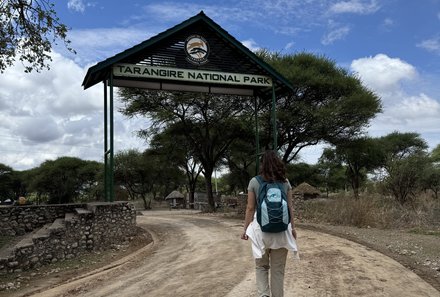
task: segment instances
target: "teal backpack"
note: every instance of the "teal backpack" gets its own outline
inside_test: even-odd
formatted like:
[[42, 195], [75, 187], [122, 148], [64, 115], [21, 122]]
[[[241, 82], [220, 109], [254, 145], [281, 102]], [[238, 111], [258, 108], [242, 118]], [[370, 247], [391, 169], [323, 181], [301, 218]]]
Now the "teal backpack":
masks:
[[263, 232], [274, 233], [282, 232], [287, 230], [290, 219], [290, 215], [287, 200], [287, 194], [283, 183], [273, 182], [273, 183], [264, 181], [261, 176], [256, 176], [256, 178], [259, 183], [259, 191], [257, 201], [257, 220]]

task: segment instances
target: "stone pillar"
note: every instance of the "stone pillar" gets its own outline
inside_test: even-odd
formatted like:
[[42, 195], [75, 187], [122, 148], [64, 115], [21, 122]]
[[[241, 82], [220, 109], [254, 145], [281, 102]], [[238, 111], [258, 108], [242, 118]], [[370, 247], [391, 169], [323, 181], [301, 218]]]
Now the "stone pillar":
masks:
[[245, 217], [246, 208], [247, 202], [247, 195], [245, 194], [239, 194], [237, 198], [237, 214], [239, 217], [244, 219]]

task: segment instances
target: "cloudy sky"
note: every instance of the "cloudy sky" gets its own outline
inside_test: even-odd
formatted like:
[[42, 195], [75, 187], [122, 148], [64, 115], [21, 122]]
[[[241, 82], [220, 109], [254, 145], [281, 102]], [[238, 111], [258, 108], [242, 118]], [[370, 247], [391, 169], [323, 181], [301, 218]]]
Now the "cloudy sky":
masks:
[[[212, 19], [252, 50], [263, 48], [284, 53], [305, 51], [326, 56], [360, 77], [364, 83], [381, 97], [384, 111], [371, 122], [368, 132], [371, 136], [382, 136], [394, 131], [421, 133], [431, 149], [440, 143], [440, 0], [409, 1], [405, 0], [250, 0], [196, 1], [176, 0], [172, 1], [104, 0], [53, 1], [59, 17], [70, 29], [68, 37], [77, 53], [73, 55], [61, 45], [55, 45], [51, 70], [38, 73], [25, 74], [19, 62], [0, 75], [0, 162], [18, 170], [33, 168], [48, 159], [55, 159], [60, 156], [73, 156], [102, 162], [103, 148], [103, 88], [101, 84], [84, 91], [80, 85], [88, 68], [181, 22], [203, 10]], [[115, 150], [146, 147], [144, 142], [134, 136], [134, 131], [146, 123], [144, 119], [128, 119], [117, 113], [115, 117]], [[314, 163], [321, 152], [318, 148], [304, 151], [301, 159]]]

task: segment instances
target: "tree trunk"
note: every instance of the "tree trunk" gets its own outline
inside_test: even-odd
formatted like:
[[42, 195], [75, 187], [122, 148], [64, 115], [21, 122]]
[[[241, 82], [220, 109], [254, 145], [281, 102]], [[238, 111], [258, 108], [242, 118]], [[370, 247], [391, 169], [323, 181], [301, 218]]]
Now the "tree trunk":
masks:
[[438, 189], [437, 189], [435, 187], [431, 188], [431, 189], [434, 194], [434, 198], [437, 199], [438, 199]]
[[195, 187], [193, 188], [192, 186], [189, 192], [189, 204], [190, 208], [189, 206], [190, 209], [194, 209], [194, 197]]
[[212, 181], [211, 179], [213, 170], [206, 170], [205, 168], [205, 175], [206, 187], [206, 191], [208, 202], [208, 211], [211, 212], [215, 212], [215, 203], [212, 190]]
[[355, 174], [352, 178], [352, 186], [354, 194], [355, 199], [358, 199], [359, 197], [359, 189], [360, 183], [358, 175]]
[[349, 164], [348, 168], [349, 172], [350, 179], [354, 195], [354, 198], [357, 199], [359, 198], [360, 177], [360, 174], [359, 169], [358, 171], [356, 167], [353, 167]]
[[142, 197], [143, 202], [144, 206], [144, 209], [147, 210], [151, 209], [151, 199], [148, 203], [145, 195], [141, 195]]

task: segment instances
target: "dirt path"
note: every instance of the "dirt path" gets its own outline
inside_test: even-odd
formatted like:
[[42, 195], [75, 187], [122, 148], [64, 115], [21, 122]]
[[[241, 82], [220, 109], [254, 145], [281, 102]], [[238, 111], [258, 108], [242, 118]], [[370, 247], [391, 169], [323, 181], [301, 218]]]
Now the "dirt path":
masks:
[[[31, 296], [91, 296], [95, 297], [154, 296], [169, 297], [192, 296], [247, 297], [256, 296], [255, 287], [254, 267], [250, 249], [250, 243], [238, 239], [243, 226], [237, 221], [220, 218], [180, 214], [168, 212], [148, 212], [143, 216], [138, 216], [138, 224], [152, 232], [154, 243], [120, 262], [62, 285]], [[356, 243], [326, 234], [308, 230], [299, 230], [299, 240], [301, 260], [295, 260], [289, 255], [286, 274], [285, 289], [285, 296], [412, 296], [440, 296], [439, 292], [412, 272], [390, 258]]]

